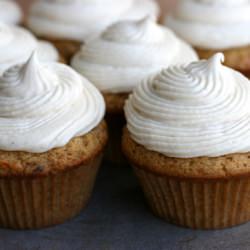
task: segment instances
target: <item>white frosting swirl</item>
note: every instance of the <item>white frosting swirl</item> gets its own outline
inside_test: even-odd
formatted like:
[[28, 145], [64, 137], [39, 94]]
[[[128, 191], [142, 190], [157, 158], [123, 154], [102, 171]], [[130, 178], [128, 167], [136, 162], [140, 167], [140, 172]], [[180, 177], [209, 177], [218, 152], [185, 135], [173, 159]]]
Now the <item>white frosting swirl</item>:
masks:
[[1, 53], [0, 62], [0, 75], [7, 69], [12, 66], [18, 64], [24, 63], [30, 56], [34, 50], [37, 50], [39, 59], [43, 61], [56, 61], [59, 59], [59, 55], [57, 51], [53, 45], [47, 42], [42, 41], [38, 41], [30, 32], [22, 28], [13, 26], [8, 26], [4, 24], [0, 23], [0, 55]]
[[9, 24], [17, 24], [21, 22], [22, 18], [22, 14], [21, 10], [17, 4], [14, 1], [10, 0], [0, 0], [0, 22], [3, 22]]
[[97, 86], [97, 88], [103, 92], [114, 93], [131, 92], [134, 87], [144, 78], [159, 71], [163, 68], [173, 64], [185, 63], [197, 60], [197, 56], [191, 47], [179, 39], [169, 30], [159, 25], [153, 20], [148, 17], [138, 21], [125, 21], [119, 22], [111, 26], [99, 37], [86, 43], [78, 53], [74, 57], [71, 64], [76, 70], [86, 77]]
[[221, 62], [224, 58], [222, 54], [217, 54], [210, 59], [193, 63], [187, 66], [174, 66], [164, 70], [156, 76], [144, 81], [135, 90], [126, 103], [125, 110], [129, 130], [133, 140], [149, 149], [163, 154], [170, 157], [187, 158], [206, 156], [211, 157], [215, 157], [233, 153], [242, 153], [250, 151], [250, 85], [249, 80], [238, 72], [221, 65]]
[[33, 5], [28, 21], [28, 25], [32, 31], [41, 36], [48, 36], [56, 38], [67, 39], [81, 41], [89, 39], [97, 36], [110, 25], [118, 20], [125, 19], [137, 20], [145, 16], [145, 15], [158, 16], [159, 12], [158, 6], [154, 0], [78, 0], [41, 0]]
[[66, 65], [55, 63], [39, 64], [34, 53], [25, 65], [19, 66], [15, 66], [6, 71], [0, 79], [0, 149], [8, 151], [23, 151], [35, 153], [45, 152], [53, 148], [61, 147], [65, 145], [74, 137], [83, 135], [87, 133], [97, 126], [103, 118], [105, 109], [104, 101], [101, 95], [93, 85]]
[[174, 13], [166, 19], [166, 25], [171, 28], [181, 37], [194, 46], [207, 49], [228, 49], [228, 48], [244, 46], [250, 44], [250, 0], [180, 0]]

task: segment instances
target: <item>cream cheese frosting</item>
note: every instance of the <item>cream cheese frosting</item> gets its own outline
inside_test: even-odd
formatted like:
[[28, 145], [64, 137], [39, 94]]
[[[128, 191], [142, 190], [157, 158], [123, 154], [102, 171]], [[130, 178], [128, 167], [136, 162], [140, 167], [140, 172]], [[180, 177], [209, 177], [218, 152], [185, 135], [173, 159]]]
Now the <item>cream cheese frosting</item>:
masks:
[[250, 151], [250, 85], [249, 80], [238, 72], [222, 65], [221, 62], [224, 59], [223, 54], [217, 54], [208, 60], [204, 60], [181, 66], [173, 66], [163, 70], [155, 76], [143, 81], [135, 90], [126, 103], [125, 110], [129, 130], [133, 140], [149, 149], [163, 154], [169, 157], [184, 158], [200, 157], [204, 156], [215, 157], [233, 153], [244, 153]]
[[28, 20], [28, 25], [33, 32], [41, 36], [48, 36], [53, 38], [66, 39], [80, 41], [86, 40], [97, 36], [111, 24], [121, 19], [139, 19], [147, 15], [158, 16], [159, 12], [158, 6], [154, 0], [78, 0], [40, 0], [33, 5]]
[[197, 55], [191, 47], [175, 36], [173, 32], [166, 28], [157, 24], [153, 19], [147, 17], [137, 21], [122, 21], [114, 24], [107, 29], [101, 36], [86, 43], [78, 53], [73, 58], [71, 63], [72, 67], [96, 85], [100, 91], [110, 93], [124, 93], [131, 92], [134, 87], [144, 78], [159, 71], [163, 68], [173, 64], [186, 63], [197, 60]]
[[0, 62], [0, 75], [7, 69], [11, 66], [25, 62], [30, 56], [34, 50], [37, 50], [39, 59], [43, 61], [56, 61], [59, 59], [59, 55], [57, 51], [53, 45], [47, 42], [43, 41], [39, 41], [28, 31], [22, 28], [8, 25], [0, 23], [0, 55], [1, 53]]
[[173, 14], [166, 18], [166, 25], [172, 29], [181, 37], [194, 46], [207, 49], [226, 49], [236, 47], [246, 46], [250, 44], [250, 0], [179, 0], [177, 7], [173, 13]]
[[22, 14], [21, 10], [17, 4], [14, 1], [10, 0], [0, 0], [0, 22], [3, 22], [9, 24], [17, 24], [21, 22], [22, 18]]
[[99, 92], [89, 81], [78, 74], [68, 66], [57, 63], [39, 63], [36, 57], [33, 53], [29, 60], [23, 66], [15, 66], [6, 71], [0, 79], [0, 149], [7, 151], [23, 151], [35, 153], [40, 153], [48, 151], [54, 148], [65, 146], [73, 137], [84, 135], [97, 126], [103, 118], [105, 110], [104, 100]]

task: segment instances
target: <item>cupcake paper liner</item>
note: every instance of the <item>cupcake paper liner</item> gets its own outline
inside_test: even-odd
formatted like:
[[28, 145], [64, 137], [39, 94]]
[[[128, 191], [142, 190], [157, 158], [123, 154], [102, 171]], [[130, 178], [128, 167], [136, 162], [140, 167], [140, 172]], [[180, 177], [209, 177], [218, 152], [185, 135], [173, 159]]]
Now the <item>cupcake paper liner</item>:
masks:
[[161, 176], [142, 169], [138, 167], [134, 166], [134, 169], [143, 189], [149, 204], [155, 214], [169, 222], [174, 224], [195, 229], [220, 229], [230, 227], [250, 221], [250, 178], [216, 179], [212, 180], [184, 179], [176, 177]]
[[96, 176], [102, 157], [99, 156], [86, 165], [82, 165], [62, 172], [42, 177], [21, 177], [0, 178], [0, 227], [15, 229], [37, 229], [62, 223], [67, 220], [77, 215], [86, 205], [91, 195]]

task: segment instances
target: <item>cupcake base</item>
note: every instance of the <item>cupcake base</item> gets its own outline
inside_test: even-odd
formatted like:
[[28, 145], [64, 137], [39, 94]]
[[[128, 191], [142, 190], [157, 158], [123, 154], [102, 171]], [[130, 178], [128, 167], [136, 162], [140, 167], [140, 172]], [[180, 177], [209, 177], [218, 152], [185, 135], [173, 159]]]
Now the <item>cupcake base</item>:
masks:
[[198, 54], [200, 59], [207, 59], [209, 58], [216, 53], [221, 52], [223, 52], [225, 56], [225, 65], [239, 71], [247, 77], [250, 77], [250, 46], [244, 46], [246, 47], [234, 48], [226, 50], [210, 50], [206, 49], [196, 48], [195, 49]]
[[171, 158], [156, 152], [149, 150], [133, 141], [127, 129], [124, 129], [122, 145], [124, 153], [133, 167], [141, 185], [150, 206], [155, 214], [169, 222], [178, 225], [195, 229], [220, 229], [235, 226], [250, 221], [250, 163], [249, 165], [250, 154], [238, 154], [212, 158], [205, 157], [185, 159]]
[[176, 178], [165, 176], [159, 176], [144, 170], [138, 167], [134, 166], [135, 172], [139, 180], [149, 204], [155, 214], [169, 222], [177, 225], [194, 229], [221, 229], [230, 227], [245, 223], [250, 220], [250, 206], [249, 201], [250, 183], [249, 179], [221, 180], [200, 180]]
[[102, 155], [99, 155], [98, 157], [90, 162], [86, 165], [82, 165], [62, 172], [55, 175], [51, 174], [47, 176], [31, 177], [16, 177], [0, 178], [0, 227], [15, 229], [37, 229], [56, 225], [64, 222], [80, 213], [80, 212], [86, 205], [91, 195], [97, 172], [101, 161]]

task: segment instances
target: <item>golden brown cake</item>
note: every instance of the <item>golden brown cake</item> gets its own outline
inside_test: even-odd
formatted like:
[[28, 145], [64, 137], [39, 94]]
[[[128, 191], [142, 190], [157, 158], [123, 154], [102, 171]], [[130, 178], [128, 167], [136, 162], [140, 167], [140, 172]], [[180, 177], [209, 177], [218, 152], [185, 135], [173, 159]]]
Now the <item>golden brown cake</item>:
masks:
[[0, 150], [0, 173], [1, 177], [11, 177], [15, 176], [20, 177], [20, 176], [29, 177], [41, 177], [53, 174], [62, 173], [63, 171], [67, 171], [80, 165], [88, 163], [97, 156], [101, 154], [105, 145], [107, 141], [107, 131], [106, 122], [102, 121], [99, 125], [86, 135], [73, 138], [65, 147], [56, 148], [44, 153], [34, 153], [14, 151], [15, 152], [4, 151]]
[[106, 110], [108, 114], [113, 115], [117, 114], [120, 115], [124, 115], [124, 110], [123, 110], [125, 102], [128, 98], [129, 94], [127, 93], [120, 93], [116, 94], [108, 93], [103, 93], [104, 98], [106, 105]]
[[216, 54], [208, 60], [203, 60], [186, 65], [173, 66], [163, 70], [154, 77], [147, 80], [137, 87], [126, 103], [125, 110], [127, 124], [123, 134], [122, 148], [125, 155], [133, 167], [150, 206], [155, 214], [169, 222], [182, 226], [198, 229], [218, 229], [230, 227], [250, 221], [250, 127], [249, 123], [250, 115], [248, 107], [250, 103], [250, 89], [249, 80], [240, 73], [222, 65], [223, 54]]

